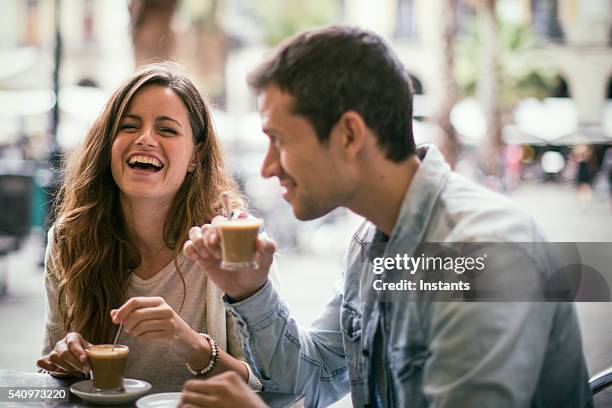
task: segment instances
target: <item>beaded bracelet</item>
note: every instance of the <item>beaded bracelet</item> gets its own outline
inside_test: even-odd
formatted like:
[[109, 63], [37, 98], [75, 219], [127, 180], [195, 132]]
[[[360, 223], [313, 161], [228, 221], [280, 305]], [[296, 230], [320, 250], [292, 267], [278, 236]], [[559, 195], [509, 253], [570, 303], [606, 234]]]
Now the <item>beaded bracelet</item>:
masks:
[[207, 374], [212, 371], [216, 364], [219, 358], [219, 354], [220, 354], [218, 345], [214, 341], [211, 336], [205, 333], [198, 333], [202, 336], [209, 342], [211, 349], [211, 357], [209, 362], [207, 366], [200, 370], [195, 370], [191, 367], [189, 363], [186, 363], [186, 366], [190, 373], [195, 376], [203, 376]]

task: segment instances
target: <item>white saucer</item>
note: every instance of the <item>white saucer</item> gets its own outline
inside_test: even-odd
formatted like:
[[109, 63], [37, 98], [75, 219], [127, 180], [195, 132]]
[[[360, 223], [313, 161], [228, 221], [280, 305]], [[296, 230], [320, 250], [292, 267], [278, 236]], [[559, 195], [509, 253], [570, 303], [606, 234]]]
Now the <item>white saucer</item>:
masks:
[[168, 393], [161, 393], [153, 394], [143, 397], [136, 401], [136, 408], [176, 408], [181, 398], [181, 392], [170, 392]]
[[132, 401], [141, 396], [150, 390], [152, 386], [148, 382], [132, 379], [124, 379], [124, 392], [110, 392], [106, 393], [102, 391], [96, 391], [93, 387], [92, 380], [86, 380], [75, 383], [70, 387], [70, 391], [82, 399], [86, 401], [92, 402], [97, 404], [106, 405], [120, 404]]

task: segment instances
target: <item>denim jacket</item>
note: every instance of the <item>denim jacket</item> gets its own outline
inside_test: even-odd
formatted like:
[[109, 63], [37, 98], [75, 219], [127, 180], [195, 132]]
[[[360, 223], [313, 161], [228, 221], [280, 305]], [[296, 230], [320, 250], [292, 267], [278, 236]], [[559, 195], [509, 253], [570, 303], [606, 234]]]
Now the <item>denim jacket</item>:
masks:
[[[304, 394], [306, 407], [328, 406], [350, 391], [354, 407], [375, 406], [381, 404], [373, 361], [383, 350], [373, 349], [376, 332], [382, 331], [384, 354], [385, 402], [392, 407], [592, 407], [592, 402], [576, 313], [572, 303], [504, 302], [475, 302], [471, 303], [415, 301], [408, 296], [394, 302], [380, 302], [361, 289], [366, 285], [371, 287], [374, 276], [366, 271], [361, 255], [364, 243], [373, 241], [379, 232], [373, 224], [365, 221], [354, 235], [344, 259], [343, 280], [337, 286], [333, 297], [309, 329], [302, 328], [291, 317], [287, 307], [269, 282], [250, 298], [234, 303], [226, 298], [226, 305], [237, 321], [237, 329], [247, 357], [267, 390]], [[532, 219], [510, 200], [486, 190], [451, 171], [439, 151], [432, 147], [419, 148], [422, 162], [405, 195], [396, 224], [388, 241], [386, 251], [412, 253], [416, 242], [470, 242], [493, 241], [535, 242], [543, 240]]]

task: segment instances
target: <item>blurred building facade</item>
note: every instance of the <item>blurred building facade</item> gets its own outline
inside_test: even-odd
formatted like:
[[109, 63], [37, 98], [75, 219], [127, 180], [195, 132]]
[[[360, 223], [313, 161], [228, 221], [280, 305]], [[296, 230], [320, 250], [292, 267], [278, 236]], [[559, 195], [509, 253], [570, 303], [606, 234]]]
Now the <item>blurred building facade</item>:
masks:
[[[612, 52], [612, 9], [608, 0], [497, 0], [497, 8], [499, 17], [510, 20], [513, 24], [530, 26], [537, 42], [529, 51], [531, 61], [537, 61], [558, 76], [559, 86], [548, 96], [565, 98], [577, 125], [577, 129], [569, 129], [568, 132], [584, 129], [600, 133], [605, 132], [612, 138], [612, 128], [604, 129], [605, 116], [611, 116]], [[450, 2], [443, 0], [383, 0], [376, 2], [365, 0], [344, 0], [339, 2], [341, 11], [337, 21], [370, 29], [385, 37], [395, 49], [411, 75], [416, 80], [418, 91], [425, 94], [415, 100], [415, 111], [431, 115], [446, 97], [443, 64], [443, 45], [444, 11]], [[251, 43], [231, 50], [226, 63], [227, 93], [227, 109], [229, 113], [241, 115], [254, 109], [252, 98], [242, 81], [249, 69], [261, 59], [267, 49], [260, 43]], [[471, 19], [475, 19], [481, 4], [480, 0], [457, 0], [458, 37], [468, 30], [466, 26]], [[241, 1], [232, 1], [234, 14], [239, 13]]]
[[[60, 32], [63, 40], [62, 64], [60, 78], [62, 86], [72, 86], [80, 83], [95, 84], [102, 89], [111, 90], [137, 66], [155, 58], [143, 45], [134, 53], [133, 44], [162, 42], [167, 45], [162, 56], [177, 60], [193, 74], [204, 89], [218, 101], [218, 105], [232, 115], [244, 115], [254, 112], [254, 102], [244, 80], [246, 74], [264, 55], [268, 45], [264, 44], [261, 23], [253, 13], [253, 4], [245, 0], [218, 1], [132, 0], [4, 0], [1, 5], [0, 22], [0, 48], [6, 64], [0, 71], [0, 89], [50, 89], [55, 39], [54, 10], [59, 5]], [[537, 59], [545, 62], [557, 72], [574, 104], [580, 125], [601, 126], [612, 81], [612, 9], [608, 0], [497, 0], [497, 8], [505, 17], [531, 26], [540, 41], [532, 51]], [[335, 0], [336, 16], [332, 20], [371, 29], [387, 38], [397, 52], [425, 96], [417, 101], [417, 111], [430, 112], [445, 98], [443, 74], [443, 13], [451, 2], [444, 0]], [[456, 5], [460, 36], [467, 21], [477, 14], [480, 0], [457, 0]], [[145, 20], [149, 18], [151, 27], [167, 24], [172, 41], [165, 39], [169, 34], [146, 28], [134, 35], [134, 21]]]
[[[25, 136], [35, 139], [32, 145], [37, 152], [30, 158], [45, 159], [49, 151], [50, 133], [50, 111], [56, 99], [52, 94], [50, 103], [43, 102], [52, 89], [56, 47], [56, 21], [61, 37], [60, 93], [59, 97], [60, 113], [58, 140], [62, 147], [70, 148], [82, 140], [85, 131], [99, 110], [109, 90], [115, 88], [134, 68], [131, 40], [129, 33], [129, 17], [125, 0], [5, 0], [0, 7], [0, 54], [7, 63], [0, 71], [0, 92], [12, 91], [16, 95], [26, 95], [23, 100], [12, 103], [0, 103], [0, 115], [18, 124], [0, 135], [0, 142], [9, 143]], [[41, 106], [39, 110], [25, 109], [21, 105]]]

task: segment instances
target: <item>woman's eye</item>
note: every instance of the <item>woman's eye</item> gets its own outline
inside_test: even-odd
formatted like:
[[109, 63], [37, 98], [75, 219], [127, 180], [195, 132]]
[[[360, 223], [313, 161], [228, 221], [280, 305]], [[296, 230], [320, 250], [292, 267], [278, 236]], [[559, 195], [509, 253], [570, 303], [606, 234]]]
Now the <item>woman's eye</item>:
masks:
[[130, 124], [124, 124], [120, 126], [120, 130], [133, 130], [137, 128], [136, 125]]
[[174, 134], [172, 135], [176, 135], [177, 133], [174, 129], [170, 128], [159, 128], [160, 132]]

